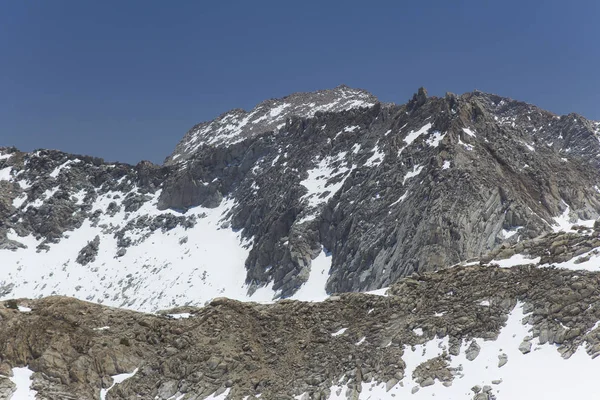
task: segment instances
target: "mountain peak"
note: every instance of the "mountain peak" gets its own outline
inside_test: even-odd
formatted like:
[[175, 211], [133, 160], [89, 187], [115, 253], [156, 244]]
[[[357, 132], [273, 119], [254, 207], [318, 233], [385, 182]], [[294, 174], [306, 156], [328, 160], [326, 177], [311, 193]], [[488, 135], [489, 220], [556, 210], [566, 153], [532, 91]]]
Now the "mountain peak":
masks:
[[265, 100], [249, 112], [241, 109], [235, 109], [225, 113], [214, 120], [198, 124], [191, 129], [177, 146], [175, 150], [165, 161], [166, 165], [174, 164], [185, 160], [192, 156], [197, 149], [203, 145], [212, 145], [233, 144], [260, 133], [282, 129], [289, 117], [296, 116], [304, 118], [311, 117], [318, 112], [336, 112], [363, 107], [370, 107], [378, 102], [377, 98], [365, 90], [352, 88], [346, 85], [341, 85], [332, 89], [328, 89], [311, 92], [299, 92], [291, 94], [282, 98]]

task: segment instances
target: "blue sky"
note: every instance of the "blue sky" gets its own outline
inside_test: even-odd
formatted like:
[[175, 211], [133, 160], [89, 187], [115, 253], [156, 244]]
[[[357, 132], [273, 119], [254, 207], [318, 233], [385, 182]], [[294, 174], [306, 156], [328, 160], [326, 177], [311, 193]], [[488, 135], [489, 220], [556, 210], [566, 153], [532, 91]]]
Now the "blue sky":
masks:
[[442, 95], [447, 91], [461, 93], [478, 89], [530, 102], [557, 113], [577, 112], [591, 119], [600, 119], [599, 36], [597, 25], [600, 3], [595, 1], [464, 1], [460, 2], [338, 1], [179, 1], [127, 0], [94, 2], [75, 0], [30, 1], [22, 0], [0, 2], [0, 145], [15, 145], [21, 149], [52, 148], [132, 163], [145, 159], [160, 163], [193, 124], [211, 119], [232, 108], [250, 109], [262, 100], [292, 93], [334, 87], [342, 83], [369, 90], [383, 101], [405, 103], [419, 86], [425, 86], [431, 95]]

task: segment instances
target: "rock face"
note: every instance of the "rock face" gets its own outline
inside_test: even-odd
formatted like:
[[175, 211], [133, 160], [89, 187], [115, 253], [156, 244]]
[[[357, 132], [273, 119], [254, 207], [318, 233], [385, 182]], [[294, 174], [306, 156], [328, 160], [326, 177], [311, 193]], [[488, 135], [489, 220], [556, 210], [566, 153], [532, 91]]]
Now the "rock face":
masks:
[[[370, 290], [388, 286], [399, 278], [429, 271], [487, 254], [507, 258], [518, 242], [565, 228], [581, 219], [590, 227], [600, 212], [598, 124], [575, 114], [557, 116], [528, 104], [480, 92], [432, 98], [421, 88], [406, 105], [382, 104], [367, 92], [340, 86], [332, 90], [292, 95], [283, 99], [265, 101], [248, 113], [237, 109], [191, 129], [162, 167], [143, 162], [135, 166], [105, 163], [99, 159], [44, 150], [28, 154], [5, 148], [0, 150], [0, 255], [9, 265], [0, 271], [0, 293], [6, 298], [65, 294], [93, 301], [148, 311], [180, 304], [200, 304], [219, 295], [239, 298], [268, 292], [270, 297], [292, 297], [314, 275], [313, 262], [323, 252], [331, 255], [327, 283], [319, 288], [329, 293]], [[557, 244], [546, 257], [556, 261], [569, 256], [568, 247]], [[62, 284], [73, 269], [81, 273], [75, 286]], [[225, 280], [224, 275], [237, 277], [232, 285]], [[86, 248], [98, 235], [99, 245]]]

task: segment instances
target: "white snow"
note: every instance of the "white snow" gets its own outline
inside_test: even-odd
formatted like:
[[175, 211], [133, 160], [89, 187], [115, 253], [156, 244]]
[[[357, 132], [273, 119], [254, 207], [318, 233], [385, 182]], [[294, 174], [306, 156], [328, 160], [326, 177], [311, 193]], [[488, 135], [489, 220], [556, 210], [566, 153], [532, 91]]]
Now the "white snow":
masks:
[[67, 170], [70, 168], [70, 164], [76, 163], [81, 161], [76, 159], [77, 160], [68, 160], [64, 163], [55, 168], [49, 175], [49, 176], [53, 178], [57, 178], [62, 170]]
[[462, 128], [463, 132], [467, 134], [472, 137], [476, 137], [476, 136], [475, 132], [468, 128]]
[[19, 208], [24, 204], [27, 199], [27, 195], [25, 194], [21, 194], [21, 195], [13, 199], [12, 205], [16, 208]]
[[37, 391], [31, 389], [33, 371], [26, 367], [22, 367], [20, 368], [12, 368], [13, 376], [9, 379], [16, 385], [16, 391], [12, 394], [11, 400], [36, 400]]
[[399, 154], [401, 154], [404, 149], [410, 145], [421, 135], [428, 132], [432, 125], [431, 123], [428, 123], [416, 131], [410, 131], [404, 139], [403, 139], [406, 144], [406, 145], [399, 150]]
[[344, 128], [344, 132], [353, 132], [358, 129], [360, 129], [360, 126], [356, 125], [352, 126], [349, 126]]
[[[300, 182], [309, 192], [301, 198], [308, 200], [309, 207], [316, 207], [328, 201], [341, 188], [351, 169], [346, 166], [344, 160], [347, 152], [343, 152], [333, 157], [325, 157], [318, 163], [316, 167], [308, 171], [308, 178]], [[336, 183], [330, 183], [331, 179], [341, 176]], [[330, 192], [326, 195], [324, 194]]]
[[367, 337], [362, 337], [359, 341], [354, 344], [358, 346], [361, 345], [364, 341], [365, 343], [366, 338]]
[[103, 327], [93, 328], [94, 331], [103, 331], [108, 330], [111, 328], [108, 326], [101, 326]]
[[9, 180], [11, 179], [11, 175], [12, 167], [5, 167], [7, 168], [0, 169], [0, 181], [5, 180]]
[[446, 133], [442, 134], [439, 131], [435, 131], [427, 138], [426, 143], [429, 145], [433, 147], [438, 147], [440, 142], [441, 142], [446, 135]]
[[44, 203], [44, 200], [50, 199], [57, 192], [59, 188], [58, 187], [54, 187], [50, 189], [48, 189], [37, 199], [31, 203], [30, 203], [28, 207], [32, 207], [37, 208], [41, 207]]
[[320, 301], [325, 300], [328, 296], [325, 289], [329, 275], [329, 271], [331, 267], [332, 259], [330, 252], [329, 254], [324, 247], [319, 254], [311, 263], [309, 278], [291, 298], [291, 299], [303, 301]]
[[484, 300], [480, 302], [479, 305], [483, 306], [488, 307], [490, 306], [490, 302], [488, 300]]
[[[559, 263], [554, 263], [550, 265], [560, 268], [574, 270], [581, 270], [592, 271], [596, 272], [600, 271], [600, 254], [596, 248], [590, 251], [582, 254], [567, 261]], [[542, 264], [539, 266], [548, 266], [551, 264]], [[590, 258], [586, 261], [581, 261], [588, 257]]]
[[518, 226], [520, 227], [515, 227], [515, 228], [510, 230], [502, 229], [501, 234], [501, 235], [504, 239], [508, 239], [512, 237], [517, 234], [519, 230], [523, 228], [522, 226]]
[[529, 144], [524, 142], [523, 143], [528, 150], [534, 152], [535, 150], [535, 148]]
[[111, 377], [113, 380], [113, 384], [107, 389], [101, 389], [100, 394], [100, 400], [105, 400], [108, 392], [116, 385], [119, 384], [132, 377], [137, 373], [138, 369], [137, 368], [131, 373], [127, 373], [115, 375]]
[[192, 314], [190, 313], [179, 313], [175, 314], [166, 314], [170, 317], [174, 319], [185, 319], [190, 318]]
[[342, 328], [337, 331], [331, 334], [331, 336], [336, 337], [344, 334], [348, 328]]
[[432, 125], [431, 123], [428, 123], [416, 131], [412, 131], [408, 133], [406, 137], [404, 139], [405, 144], [406, 142], [406, 147], [412, 143], [421, 135], [428, 132]]
[[291, 104], [284, 103], [280, 105], [275, 107], [269, 111], [269, 115], [271, 118], [276, 117], [282, 113], [285, 109], [291, 106]]
[[[245, 261], [249, 251], [243, 244], [240, 233], [221, 227], [224, 215], [233, 205], [232, 200], [224, 200], [219, 207], [212, 209], [199, 207], [189, 210], [186, 215], [198, 215], [197, 222], [193, 228], [187, 230], [180, 226], [166, 232], [134, 229], [126, 234], [134, 243], [122, 257], [116, 257], [118, 239], [101, 227], [122, 225], [125, 220], [124, 209], [111, 216], [103, 214], [97, 226], [91, 226], [88, 220], [77, 230], [67, 233], [57, 244], [51, 244], [49, 251], [36, 252], [36, 246], [41, 242], [31, 236], [20, 237], [10, 229], [7, 234], [7, 238], [23, 243], [28, 248], [15, 251], [1, 250], [0, 286], [15, 282], [14, 289], [0, 300], [11, 298], [34, 298], [59, 294], [119, 307], [151, 312], [183, 305], [202, 305], [213, 298], [222, 296], [240, 300], [257, 301], [271, 301], [276, 293], [271, 290], [259, 290], [249, 297], [247, 293]], [[79, 251], [97, 235], [101, 238], [96, 260], [84, 266], [74, 263]], [[138, 211], [130, 213], [129, 219], [144, 215], [154, 216], [174, 211], [159, 212], [153, 204], [160, 193], [155, 193], [155, 199], [145, 204]], [[105, 210], [115, 193], [107, 193], [98, 197], [92, 209]], [[188, 241], [181, 241], [184, 236]]]
[[20, 306], [19, 304], [18, 309], [20, 312], [28, 313], [32, 311], [32, 309], [28, 307], [22, 306]]
[[417, 328], [413, 329], [413, 332], [418, 336], [422, 336], [424, 332], [423, 332], [422, 328]]
[[415, 165], [414, 167], [413, 165], [413, 170], [408, 172], [407, 173], [404, 177], [403, 180], [403, 185], [405, 185], [407, 180], [419, 175], [422, 171], [423, 170], [423, 166], [419, 165]]
[[[213, 394], [204, 399], [206, 400], [225, 400], [228, 396], [231, 389], [229, 388], [222, 393], [218, 395]], [[259, 397], [261, 396], [256, 396]]]
[[593, 227], [595, 220], [582, 220], [577, 218], [573, 219], [570, 215], [570, 207], [567, 203], [563, 201], [563, 205], [565, 206], [565, 209], [561, 215], [557, 217], [554, 217], [555, 224], [554, 224], [553, 228], [555, 232], [574, 232], [571, 226], [577, 225], [584, 226], [589, 228]]
[[0, 160], [2, 160], [10, 158], [13, 155], [8, 153], [6, 154], [4, 154], [0, 153]]
[[379, 146], [375, 146], [374, 150], [373, 151], [373, 155], [368, 159], [366, 161], [364, 165], [367, 167], [372, 167], [380, 165], [383, 162], [385, 155], [379, 148]]
[[442, 166], [442, 169], [445, 170], [450, 168], [451, 164], [451, 162], [447, 160], [445, 160]]
[[365, 292], [367, 294], [379, 296], [383, 297], [387, 297], [387, 292], [389, 288], [390, 287], [386, 287], [382, 288]]
[[459, 144], [465, 147], [468, 151], [472, 151], [473, 150], [473, 146], [462, 141], [460, 137], [458, 139], [458, 144]]
[[409, 193], [407, 190], [399, 199], [389, 205], [389, 207], [391, 207], [405, 200]]
[[532, 258], [528, 258], [528, 257], [522, 254], [516, 254], [507, 259], [499, 260], [494, 260], [491, 262], [498, 265], [502, 268], [509, 268], [520, 265], [531, 264], [537, 264], [541, 261], [541, 257]]

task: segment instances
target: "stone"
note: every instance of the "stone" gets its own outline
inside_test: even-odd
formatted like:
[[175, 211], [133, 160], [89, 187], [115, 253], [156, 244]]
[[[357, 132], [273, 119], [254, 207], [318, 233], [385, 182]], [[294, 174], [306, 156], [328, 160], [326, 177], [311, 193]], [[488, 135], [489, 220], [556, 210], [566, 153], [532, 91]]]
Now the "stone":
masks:
[[425, 387], [433, 385], [435, 382], [435, 380], [431, 377], [427, 377], [429, 378], [424, 379], [420, 384], [421, 387]]
[[506, 354], [505, 353], [498, 355], [498, 366], [499, 368], [502, 367], [507, 364], [508, 360], [508, 358]]
[[76, 259], [76, 262], [82, 265], [86, 265], [95, 260], [98, 253], [100, 242], [100, 238], [97, 234], [92, 241], [88, 242], [86, 246], [85, 246], [80, 250]]
[[465, 352], [466, 358], [467, 360], [472, 361], [476, 359], [479, 354], [481, 348], [474, 339]]
[[531, 351], [532, 343], [529, 341], [523, 341], [519, 346], [519, 351], [520, 351], [524, 354], [526, 354], [530, 352]]
[[386, 392], [389, 392], [399, 381], [399, 380], [395, 378], [390, 378], [386, 383]]

